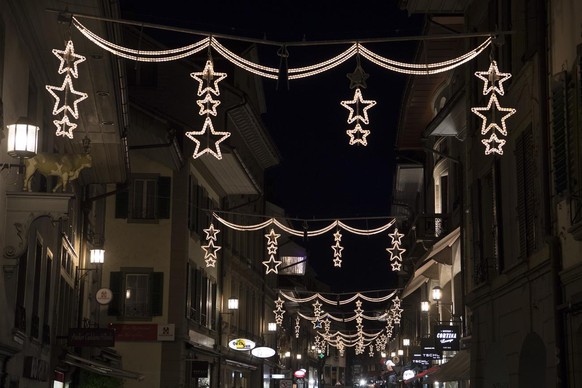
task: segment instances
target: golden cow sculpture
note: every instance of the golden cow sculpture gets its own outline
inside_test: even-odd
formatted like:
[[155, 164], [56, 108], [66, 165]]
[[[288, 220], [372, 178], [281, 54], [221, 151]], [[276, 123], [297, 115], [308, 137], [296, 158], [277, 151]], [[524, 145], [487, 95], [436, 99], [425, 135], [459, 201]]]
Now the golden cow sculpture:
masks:
[[39, 152], [36, 156], [25, 160], [25, 164], [26, 170], [24, 180], [23, 191], [31, 191], [31, 183], [33, 174], [37, 171], [45, 176], [55, 176], [59, 177], [57, 185], [51, 191], [56, 192], [58, 188], [62, 188], [62, 192], [66, 190], [68, 183], [78, 178], [80, 173], [83, 168], [88, 168], [92, 166], [92, 158], [90, 154], [56, 154]]

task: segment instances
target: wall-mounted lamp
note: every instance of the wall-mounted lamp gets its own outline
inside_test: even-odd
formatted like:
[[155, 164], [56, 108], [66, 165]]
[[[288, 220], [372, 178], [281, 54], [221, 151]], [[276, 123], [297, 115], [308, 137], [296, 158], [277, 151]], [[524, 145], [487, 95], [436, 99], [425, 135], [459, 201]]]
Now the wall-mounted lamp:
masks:
[[268, 325], [268, 331], [271, 332], [276, 332], [277, 330], [277, 326], [276, 322], [269, 322]]
[[410, 339], [406, 338], [403, 338], [402, 341], [403, 346], [407, 347], [410, 346]]
[[103, 264], [104, 262], [104, 252], [106, 252], [102, 249], [91, 249], [90, 252], [90, 263], [95, 264]]
[[284, 354], [285, 359], [286, 358], [289, 358], [291, 355], [290, 351], [286, 351]]
[[397, 353], [399, 357], [400, 356], [403, 356], [404, 354], [404, 350], [402, 349], [398, 349]]
[[227, 305], [229, 310], [238, 310], [239, 306], [239, 302], [238, 298], [234, 297], [232, 297], [228, 299]]
[[386, 358], [387, 355], [386, 352], [381, 352], [381, 356], [382, 358]]
[[424, 312], [428, 312], [430, 309], [430, 303], [427, 301], [421, 301], [421, 311]]
[[442, 299], [442, 291], [441, 287], [437, 286], [434, 286], [432, 290], [432, 294], [433, 300], [438, 302], [439, 301]]
[[8, 125], [7, 152], [9, 156], [20, 158], [20, 159], [34, 157], [37, 153], [37, 144], [39, 127], [30, 123], [25, 118], [19, 118], [15, 124]]
[[301, 354], [297, 354], [296, 357], [297, 360], [301, 360], [302, 359], [302, 355]]

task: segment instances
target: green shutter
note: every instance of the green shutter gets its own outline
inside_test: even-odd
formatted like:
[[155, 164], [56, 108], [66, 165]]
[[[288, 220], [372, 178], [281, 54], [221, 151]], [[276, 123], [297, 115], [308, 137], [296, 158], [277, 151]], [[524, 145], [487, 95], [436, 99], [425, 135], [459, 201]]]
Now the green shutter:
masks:
[[122, 308], [122, 283], [123, 281], [122, 272], [110, 272], [110, 283], [109, 287], [112, 292], [112, 300], [108, 306], [108, 315], [120, 316]]
[[170, 219], [171, 188], [171, 178], [169, 177], [160, 176], [158, 179], [158, 188], [157, 192], [158, 198], [158, 219]]
[[129, 198], [128, 187], [125, 185], [118, 184], [116, 188], [117, 189], [116, 193], [115, 212], [115, 218], [128, 218], [128, 200]]
[[151, 316], [159, 316], [163, 315], [163, 272], [153, 272], [151, 275]]

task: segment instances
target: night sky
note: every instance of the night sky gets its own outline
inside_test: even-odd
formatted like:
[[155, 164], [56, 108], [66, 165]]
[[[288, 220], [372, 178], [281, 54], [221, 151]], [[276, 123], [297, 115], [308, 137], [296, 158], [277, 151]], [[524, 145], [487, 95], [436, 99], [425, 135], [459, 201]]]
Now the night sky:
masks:
[[[407, 80], [406, 76], [388, 71], [362, 58], [362, 67], [368, 73], [367, 88], [362, 90], [364, 99], [376, 99], [377, 105], [368, 111], [370, 117], [368, 146], [350, 146], [345, 131], [355, 125], [346, 123], [348, 112], [339, 101], [352, 99], [354, 92], [346, 75], [356, 69], [356, 58], [352, 58], [339, 66], [319, 75], [289, 82], [289, 87], [274, 80], [263, 79], [267, 102], [267, 113], [262, 117], [282, 156], [282, 164], [267, 171], [267, 199], [284, 208], [289, 217], [317, 219], [371, 218], [366, 221], [345, 221], [354, 227], [373, 228], [387, 221], [370, 219], [390, 215], [395, 140], [403, 89]], [[245, 37], [283, 41], [355, 39], [420, 35], [423, 19], [419, 16], [409, 16], [397, 7], [396, 1], [373, 1], [348, 5], [335, 1], [276, 1], [272, 2], [216, 1], [206, 3], [208, 9], [201, 9], [200, 3], [172, 0], [161, 2], [137, 0], [120, 0], [123, 18]], [[372, 237], [353, 236], [344, 231], [342, 242], [344, 247], [342, 268], [334, 268], [332, 246], [334, 242], [331, 233], [305, 241], [309, 260], [321, 279], [338, 292], [384, 289], [396, 287], [386, 250], [390, 241], [386, 232]], [[288, 67], [298, 67], [326, 60], [350, 47], [346, 44], [311, 47], [289, 47]], [[387, 58], [412, 62], [418, 42], [393, 42], [365, 45]], [[259, 46], [261, 62], [278, 68], [277, 46]]]

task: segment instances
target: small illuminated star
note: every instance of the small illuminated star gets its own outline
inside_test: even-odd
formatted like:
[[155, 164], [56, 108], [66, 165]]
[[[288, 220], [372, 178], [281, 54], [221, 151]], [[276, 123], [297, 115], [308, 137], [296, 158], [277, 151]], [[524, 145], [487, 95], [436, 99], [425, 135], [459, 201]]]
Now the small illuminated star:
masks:
[[[507, 132], [505, 120], [511, 116], [516, 113], [516, 109], [512, 108], [504, 108], [500, 106], [497, 98], [495, 94], [492, 94], [488, 103], [487, 107], [475, 107], [471, 108], [471, 111], [482, 119], [481, 134], [485, 134], [492, 128], [497, 130], [503, 135], [507, 136]], [[488, 125], [488, 117], [480, 112], [483, 111], [489, 111], [493, 107], [491, 115], [492, 119]], [[500, 121], [500, 125], [496, 123], [496, 112], [507, 112], [501, 116]]]
[[211, 257], [215, 259], [217, 258], [217, 252], [222, 248], [219, 246], [215, 246], [213, 240], [208, 241], [208, 245], [202, 246], [202, 248], [205, 252], [204, 260], [210, 257]]
[[334, 238], [334, 241], [341, 241], [342, 235], [340, 230], [338, 230], [333, 234]]
[[214, 72], [213, 63], [210, 59], [209, 61], [208, 59], [202, 72], [194, 72], [189, 75], [199, 82], [197, 94], [199, 97], [206, 93], [211, 93], [216, 96], [220, 95], [218, 83], [228, 76], [226, 73], [218, 72]]
[[394, 305], [393, 307], [392, 305], [391, 311], [394, 317], [394, 319], [401, 316], [401, 314], [404, 310], [398, 305]]
[[[486, 147], [485, 154], [488, 155], [492, 153], [496, 153], [500, 155], [504, 154], [503, 153], [503, 149], [502, 148], [504, 144], [505, 146], [506, 140], [497, 138], [497, 137], [494, 132], [490, 137], [489, 139], [482, 139], [481, 141]], [[492, 143], [496, 143], [497, 145], [492, 146]]]
[[393, 305], [395, 306], [399, 306], [401, 305], [401, 301], [398, 296], [395, 296], [393, 300], [392, 301]]
[[488, 70], [475, 72], [475, 76], [484, 81], [483, 95], [486, 95], [492, 91], [504, 96], [503, 82], [511, 78], [511, 73], [500, 73], [497, 65], [496, 61], [492, 61]]
[[[206, 153], [208, 153], [212, 155], [218, 159], [222, 159], [222, 155], [219, 144], [226, 139], [232, 134], [228, 132], [215, 131], [211, 120], [208, 116], [205, 120], [202, 130], [198, 131], [194, 131], [186, 132], [185, 135], [192, 140], [195, 144], [195, 149], [193, 154], [193, 158], [195, 159]], [[203, 136], [214, 137], [219, 139], [214, 141], [214, 149], [206, 147], [200, 152], [201, 141], [197, 138]], [[209, 138], [208, 143], [213, 143]]]
[[321, 311], [321, 307], [322, 305], [317, 299], [316, 302], [313, 304], [312, 305], [314, 308], [314, 312], [319, 312]]
[[215, 267], [216, 261], [216, 259], [211, 257], [207, 257], [209, 258], [205, 259], [206, 267]]
[[322, 327], [322, 323], [319, 319], [313, 321], [313, 328], [316, 329], [321, 329]]
[[217, 106], [221, 103], [219, 100], [215, 100], [213, 99], [211, 94], [207, 93], [204, 99], [196, 101], [198, 105], [200, 108], [199, 115], [204, 116], [202, 115], [209, 114], [213, 116], [217, 116]]
[[[362, 94], [360, 88], [357, 88], [354, 95], [353, 99], [349, 100], [341, 101], [340, 104], [350, 111], [347, 121], [349, 124], [357, 120], [361, 120], [364, 124], [369, 124], [367, 110], [376, 105], [376, 101], [372, 100], [363, 100]], [[363, 106], [362, 110], [360, 115], [360, 107]], [[350, 106], [355, 104], [355, 109]]]
[[385, 249], [390, 253], [390, 261], [398, 260], [402, 261], [402, 254], [407, 251], [406, 250], [402, 248], [397, 244], [395, 244], [390, 248]]
[[276, 301], [275, 299], [275, 304], [277, 309], [280, 310], [282, 309], [284, 304], [284, 300], [282, 300], [279, 296]]
[[67, 115], [64, 115], [62, 119], [60, 120], [54, 120], [53, 122], [57, 128], [56, 132], [56, 136], [65, 136], [71, 139], [73, 139], [73, 130], [77, 129], [77, 124], [75, 123], [71, 123]]
[[[46, 88], [51, 95], [55, 98], [55, 103], [53, 109], [53, 115], [57, 115], [63, 111], [68, 112], [76, 119], [79, 119], [78, 107], [78, 103], [88, 98], [88, 94], [83, 92], [76, 91], [73, 87], [71, 75], [67, 74], [61, 87], [46, 85]], [[69, 103], [69, 99], [68, 97], [74, 95], [79, 96], [72, 101], [72, 107]], [[63, 105], [59, 107], [61, 101], [61, 97], [55, 91], [62, 92], [63, 96], [62, 101], [63, 101]]]
[[219, 229], [215, 229], [214, 225], [211, 223], [208, 229], [203, 229], [203, 230], [206, 234], [206, 239], [208, 240], [212, 240], [216, 241], [217, 239], [217, 235], [220, 231]]
[[341, 267], [342, 261], [341, 257], [336, 257], [333, 259], [334, 265], [334, 267]]
[[267, 247], [267, 253], [270, 255], [275, 255], [277, 253], [278, 249], [277, 245], [273, 244], [269, 244]]
[[354, 72], [346, 74], [347, 78], [350, 80], [350, 84], [349, 88], [352, 89], [359, 87], [366, 88], [366, 81], [369, 77], [369, 74], [365, 73], [365, 72], [359, 63], [354, 71]]
[[266, 269], [266, 274], [268, 274], [271, 272], [278, 274], [278, 268], [282, 263], [282, 261], [276, 260], [274, 256], [272, 254], [269, 259], [269, 260], [261, 262], [265, 265]]
[[389, 233], [388, 235], [392, 240], [392, 244], [396, 244], [401, 245], [401, 240], [403, 236], [404, 238], [404, 234], [400, 233], [399, 233], [397, 228], [396, 227], [393, 233]]
[[351, 145], [360, 144], [366, 146], [367, 146], [367, 141], [366, 137], [370, 134], [370, 130], [364, 130], [359, 123], [357, 123], [354, 129], [348, 130], [346, 132], [349, 136], [350, 137], [349, 144]]
[[273, 228], [271, 228], [269, 233], [264, 235], [268, 240], [268, 243], [266, 243], [270, 245], [272, 244], [276, 245], [277, 243], [277, 239], [282, 235], [275, 233], [275, 232]]
[[53, 49], [52, 52], [60, 61], [59, 69], [58, 70], [58, 74], [62, 74], [67, 72], [75, 78], [78, 78], [78, 64], [86, 60], [84, 56], [76, 54], [75, 55], [73, 43], [70, 39], [66, 45], [65, 50], [61, 50]]

